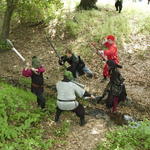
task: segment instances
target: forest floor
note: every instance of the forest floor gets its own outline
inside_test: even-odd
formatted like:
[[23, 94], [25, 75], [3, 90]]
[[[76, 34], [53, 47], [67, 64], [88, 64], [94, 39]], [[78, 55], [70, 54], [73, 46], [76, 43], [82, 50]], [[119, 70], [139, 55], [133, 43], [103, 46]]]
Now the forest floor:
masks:
[[[130, 19], [130, 23], [132, 31], [130, 38], [128, 43], [125, 39], [122, 39], [122, 44], [119, 48], [119, 55], [121, 64], [123, 65], [122, 74], [126, 80], [125, 81], [127, 92], [129, 98], [134, 104], [134, 105], [120, 106], [118, 108], [118, 113], [124, 114], [128, 114], [136, 118], [142, 119], [147, 118], [149, 119], [150, 113], [150, 66], [150, 36], [142, 33], [137, 33], [136, 30], [139, 15], [133, 15]], [[12, 29], [10, 37], [15, 45], [16, 49], [24, 56], [26, 60], [30, 62], [33, 55], [39, 56], [43, 60], [43, 64], [46, 68], [45, 78], [45, 82], [49, 85], [53, 85], [62, 78], [61, 73], [61, 68], [58, 64], [58, 58], [56, 58], [55, 54], [49, 46], [46, 40], [45, 35], [45, 31], [41, 28], [37, 27], [31, 28], [20, 25]], [[51, 149], [62, 150], [75, 150], [79, 149], [84, 150], [90, 150], [94, 149], [99, 142], [104, 140], [106, 131], [110, 128], [107, 127], [107, 121], [103, 119], [97, 119], [90, 116], [86, 116], [87, 121], [88, 123], [83, 127], [79, 127], [78, 123], [72, 123], [74, 121], [73, 117], [77, 118], [73, 115], [71, 118], [67, 117], [68, 120], [71, 121], [72, 126], [68, 134], [65, 138], [65, 142], [61, 144], [57, 144]], [[19, 80], [21, 78], [21, 71], [24, 65], [16, 55], [16, 54], [11, 51], [0, 53], [0, 77], [11, 79]], [[100, 81], [102, 78], [102, 61], [98, 62], [99, 60], [98, 56], [93, 55], [92, 61], [87, 60], [90, 59], [85, 56], [84, 59], [87, 64], [91, 70], [97, 74], [98, 78], [96, 79], [87, 79], [85, 76], [79, 79], [82, 83], [86, 85], [87, 89], [92, 93], [97, 95], [101, 95], [107, 83], [101, 83]], [[98, 104], [94, 107], [100, 108], [98, 109], [106, 110], [105, 105]], [[68, 43], [73, 42], [73, 40], [68, 40], [63, 43], [67, 42]], [[120, 15], [124, 16], [126, 12], [122, 12]], [[52, 126], [57, 126], [54, 122]], [[119, 14], [114, 12], [115, 16]], [[135, 105], [139, 106], [140, 107], [134, 107]], [[50, 89], [46, 89], [47, 92]], [[67, 119], [63, 117], [61, 118]]]

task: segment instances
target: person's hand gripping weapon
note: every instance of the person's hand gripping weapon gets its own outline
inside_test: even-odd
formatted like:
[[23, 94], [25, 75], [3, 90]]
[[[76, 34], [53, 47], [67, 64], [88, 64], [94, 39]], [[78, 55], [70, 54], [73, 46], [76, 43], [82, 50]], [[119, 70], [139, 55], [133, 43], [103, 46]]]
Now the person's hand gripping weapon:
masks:
[[97, 44], [93, 42], [89, 44], [96, 49], [96, 53], [101, 57], [103, 61], [107, 61], [107, 59], [105, 58], [103, 50], [99, 50], [101, 49], [96, 46]]

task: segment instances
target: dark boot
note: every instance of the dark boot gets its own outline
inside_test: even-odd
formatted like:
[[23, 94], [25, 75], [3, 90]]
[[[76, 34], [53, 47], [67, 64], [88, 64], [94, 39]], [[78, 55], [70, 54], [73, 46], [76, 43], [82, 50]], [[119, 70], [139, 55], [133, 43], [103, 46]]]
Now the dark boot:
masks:
[[55, 116], [55, 122], [58, 122], [59, 120], [59, 118], [56, 114]]
[[59, 118], [62, 112], [62, 110], [60, 110], [57, 106], [56, 111], [55, 118], [55, 122], [58, 122], [59, 120]]
[[84, 118], [80, 118], [80, 126], [84, 126], [86, 123], [85, 119]]

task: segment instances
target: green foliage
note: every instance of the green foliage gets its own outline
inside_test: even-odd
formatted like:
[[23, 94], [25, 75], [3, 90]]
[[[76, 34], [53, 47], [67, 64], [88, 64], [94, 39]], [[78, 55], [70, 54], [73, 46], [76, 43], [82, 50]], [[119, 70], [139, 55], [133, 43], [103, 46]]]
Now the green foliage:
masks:
[[76, 16], [78, 21], [82, 27], [83, 31], [82, 33], [85, 33], [85, 39], [88, 39], [96, 41], [103, 40], [106, 35], [108, 35], [112, 34], [116, 36], [117, 37], [117, 41], [121, 42], [121, 38], [124, 37], [128, 37], [130, 33], [130, 29], [129, 22], [128, 23], [129, 18], [126, 16], [115, 15], [111, 12], [102, 12], [94, 10], [92, 11], [82, 11], [82, 12], [77, 14]]
[[145, 122], [140, 122], [140, 126], [136, 128], [132, 128], [128, 126], [125, 126], [111, 132], [107, 134], [106, 139], [107, 137], [107, 140], [98, 146], [97, 150], [142, 150], [149, 150], [150, 148], [150, 121], [143, 121]]
[[0, 40], [0, 51], [6, 51], [11, 49], [7, 42], [8, 41], [2, 40]]
[[19, 79], [19, 83], [22, 85], [27, 86], [25, 87], [30, 87], [31, 83], [31, 79], [30, 78], [20, 77]]
[[4, 13], [6, 6], [6, 1], [5, 0], [1, 0], [0, 3], [0, 16], [3, 12]]
[[139, 23], [141, 24], [140, 27], [141, 27], [139, 32], [141, 32], [145, 34], [148, 34], [149, 36], [150, 30], [150, 17], [146, 17]]
[[65, 27], [66, 33], [69, 38], [76, 38], [80, 31], [80, 27], [77, 23], [72, 20], [66, 20], [66, 25], [65, 23], [66, 26]]
[[70, 127], [70, 123], [66, 121], [65, 121], [60, 125], [62, 126], [58, 127], [55, 131], [54, 129], [54, 135], [59, 137], [64, 136], [69, 132]]
[[53, 139], [45, 140], [43, 139], [43, 135], [44, 129], [41, 129], [39, 125], [42, 120], [44, 113], [39, 109], [34, 109], [34, 105], [36, 98], [32, 93], [21, 90], [22, 89], [15, 88], [6, 84], [2, 83], [0, 83], [0, 113], [0, 122], [1, 126], [0, 131], [0, 149], [5, 150], [32, 150], [39, 149], [46, 150], [50, 147], [52, 146]]
[[18, 16], [20, 21], [24, 23], [32, 22], [35, 23], [33, 22], [38, 22], [42, 20], [51, 19], [55, 18], [56, 14], [56, 11], [60, 8], [61, 8], [62, 5], [60, 1], [58, 0], [42, 0], [44, 1], [36, 0], [19, 0], [19, 1], [16, 11], [16, 16]]
[[123, 38], [128, 39], [131, 32], [131, 29], [129, 23], [129, 16], [127, 15], [123, 16], [121, 15], [117, 15], [112, 12], [106, 11], [89, 10], [83, 11], [73, 12], [66, 16], [68, 17], [62, 19], [57, 31], [59, 31], [58, 35], [65, 34], [64, 38], [73, 38], [74, 42], [69, 41], [67, 47], [72, 47], [73, 50], [80, 53], [80, 55], [85, 56], [91, 56], [89, 57], [90, 59], [92, 54], [93, 56], [93, 51], [92, 51], [90, 46], [89, 45], [90, 42], [100, 42], [100, 47], [106, 35], [114, 34], [117, 38], [117, 44], [122, 45], [122, 40]]

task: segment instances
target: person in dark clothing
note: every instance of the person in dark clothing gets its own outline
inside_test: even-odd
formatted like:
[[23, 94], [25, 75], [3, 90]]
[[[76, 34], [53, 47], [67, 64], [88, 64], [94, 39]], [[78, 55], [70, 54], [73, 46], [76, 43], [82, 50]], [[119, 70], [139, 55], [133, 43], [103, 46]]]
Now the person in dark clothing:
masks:
[[43, 73], [45, 72], [45, 68], [41, 65], [39, 59], [35, 56], [33, 56], [32, 59], [32, 68], [29, 68], [29, 64], [28, 62], [26, 68], [23, 69], [22, 74], [23, 76], [27, 77], [31, 77], [31, 92], [35, 94], [37, 96], [37, 100], [38, 106], [40, 106], [42, 109], [45, 108], [45, 98], [43, 96], [44, 88], [43, 84], [44, 86], [44, 82]]
[[112, 107], [112, 112], [115, 112], [117, 106], [120, 101], [125, 101], [127, 96], [127, 95], [124, 83], [123, 84], [124, 80], [124, 79], [118, 69], [118, 68], [122, 68], [123, 67], [117, 64], [112, 60], [108, 60], [107, 63], [109, 70], [110, 76], [110, 80], [105, 89], [102, 97], [101, 98], [101, 99], [105, 97], [107, 94], [106, 102], [106, 106], [111, 109]]
[[150, 2], [150, 0], [148, 0], [148, 5]]
[[116, 10], [117, 12], [118, 10], [120, 14], [121, 13], [123, 0], [116, 0], [115, 4]]
[[58, 122], [61, 114], [64, 111], [71, 111], [75, 113], [80, 119], [80, 126], [82, 126], [86, 123], [85, 120], [85, 111], [83, 105], [79, 103], [76, 99], [77, 95], [79, 97], [89, 97], [93, 99], [95, 98], [94, 96], [88, 93], [85, 89], [80, 87], [77, 83], [72, 81], [73, 77], [72, 73], [69, 71], [65, 71], [64, 75], [64, 79], [56, 84], [57, 94], [57, 105], [55, 117], [55, 122]]
[[88, 68], [80, 57], [81, 56], [77, 56], [73, 53], [72, 52], [71, 50], [66, 50], [66, 55], [61, 57], [60, 61], [59, 59], [59, 64], [62, 65], [64, 65], [66, 61], [67, 62], [68, 62], [70, 66], [66, 69], [69, 71], [71, 71], [75, 79], [76, 78], [78, 77], [76, 76], [80, 76], [85, 74], [88, 76], [86, 77], [92, 78], [93, 76], [93, 75], [92, 71]]

